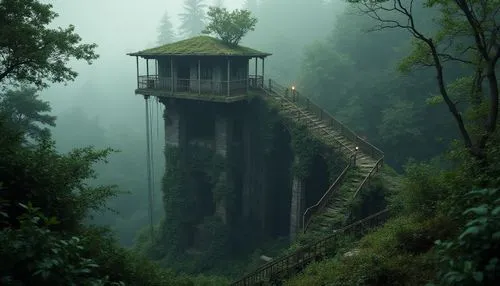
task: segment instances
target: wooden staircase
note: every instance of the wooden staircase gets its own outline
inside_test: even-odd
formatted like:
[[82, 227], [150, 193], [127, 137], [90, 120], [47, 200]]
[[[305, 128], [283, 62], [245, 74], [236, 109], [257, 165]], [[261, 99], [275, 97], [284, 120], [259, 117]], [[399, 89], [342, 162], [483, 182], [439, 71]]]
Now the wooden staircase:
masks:
[[289, 255], [268, 263], [237, 281], [232, 285], [256, 285], [284, 275], [290, 275], [302, 269], [307, 263], [322, 259], [328, 254], [328, 246], [337, 236], [347, 232], [356, 231], [359, 226], [366, 227], [367, 222], [371, 227], [385, 220], [387, 209], [346, 227], [343, 227], [348, 214], [340, 212], [366, 186], [370, 179], [383, 166], [384, 153], [357, 135], [309, 99], [294, 89], [287, 89], [271, 79], [263, 89], [265, 93], [265, 99], [272, 104], [279, 106], [279, 111], [282, 116], [296, 123], [305, 125], [316, 138], [335, 149], [345, 156], [347, 163], [342, 172], [317, 203], [307, 208], [303, 214], [302, 227], [304, 232], [313, 232], [316, 237], [326, 237], [318, 241], [300, 249]]
[[359, 192], [367, 183], [372, 176], [383, 166], [384, 153], [360, 137], [347, 127], [338, 121], [308, 98], [293, 89], [288, 89], [269, 79], [269, 84], [265, 87], [266, 99], [279, 106], [281, 115], [297, 123], [306, 125], [313, 135], [325, 144], [334, 148], [344, 155], [348, 162], [340, 176], [325, 192], [323, 196], [315, 205], [311, 206], [304, 212], [302, 226], [304, 231], [316, 232], [323, 236], [342, 226], [347, 215], [340, 212]]

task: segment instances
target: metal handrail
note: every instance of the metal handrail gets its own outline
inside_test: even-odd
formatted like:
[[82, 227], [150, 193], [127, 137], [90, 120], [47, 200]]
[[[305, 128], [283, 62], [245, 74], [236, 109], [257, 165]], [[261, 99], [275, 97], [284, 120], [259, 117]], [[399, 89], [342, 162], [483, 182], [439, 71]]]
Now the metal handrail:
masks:
[[317, 213], [321, 211], [330, 197], [339, 189], [348, 171], [352, 165], [352, 156], [347, 165], [339, 176], [335, 181], [323, 195], [317, 203], [307, 208], [304, 213], [302, 219], [303, 232], [305, 233], [311, 222], [311, 218], [313, 213]]
[[[289, 103], [291, 103], [293, 108], [298, 112], [302, 114], [303, 117], [309, 119], [313, 120], [316, 119], [312, 117], [306, 113], [300, 108], [295, 105], [293, 101], [291, 101], [283, 94], [278, 90], [272, 90], [275, 85], [280, 85], [276, 83], [268, 87], [269, 91], [273, 92]], [[349, 152], [351, 153], [351, 157], [353, 153], [354, 155], [355, 150], [352, 150], [351, 148], [340, 141], [339, 140], [335, 140], [335, 141]], [[328, 135], [335, 135], [334, 133], [330, 132], [325, 128], [321, 126], [320, 130]], [[264, 89], [263, 89], [267, 94], [268, 90]]]
[[353, 195], [352, 199], [354, 199], [369, 180], [373, 174], [374, 172], [378, 172], [379, 169], [383, 164], [384, 157], [383, 157], [378, 160], [377, 161], [374, 167], [370, 170], [369, 174], [365, 177], [363, 181], [359, 186]]
[[312, 244], [299, 248], [292, 253], [267, 263], [259, 267], [253, 271], [234, 282], [230, 285], [253, 285], [249, 283], [257, 283], [263, 281], [263, 280], [286, 270], [294, 269], [298, 266], [307, 264], [311, 261], [324, 256], [323, 250], [326, 250], [326, 244], [339, 236], [348, 232], [355, 232], [358, 226], [360, 226], [368, 222], [372, 222], [371, 227], [375, 226], [378, 222], [377, 219], [381, 218], [386, 219], [385, 215], [388, 213], [388, 209], [383, 210], [351, 224], [336, 231], [332, 234]]
[[[365, 177], [363, 181], [356, 190], [354, 196], [355, 197], [370, 179], [374, 171], [378, 171], [380, 165], [383, 164], [384, 154], [380, 149], [367, 142], [356, 134], [350, 129], [338, 121], [330, 114], [322, 109], [313, 101], [306, 98], [307, 101], [306, 110], [309, 110], [311, 104], [313, 106], [329, 117], [332, 127], [334, 121], [340, 128], [340, 134], [349, 139], [355, 138], [355, 144], [364, 143], [360, 149], [370, 150], [371, 155], [373, 156], [377, 153], [378, 160], [375, 165]], [[342, 146], [351, 152], [347, 165], [339, 176], [323, 195], [317, 203], [306, 209], [302, 217], [302, 223], [303, 231], [305, 232], [310, 224], [313, 213], [316, 213], [321, 211], [332, 194], [339, 189], [348, 171], [352, 165], [352, 160], [355, 151], [351, 149], [340, 141], [336, 140]], [[294, 101], [290, 101], [287, 97], [287, 89], [272, 79], [269, 79], [269, 84], [268, 89], [281, 97], [289, 103], [306, 118], [311, 119], [311, 116], [306, 113], [300, 108], [296, 106]], [[292, 98], [298, 98], [300, 93], [294, 89]], [[319, 129], [328, 135], [332, 135], [332, 133], [327, 131], [323, 126]], [[302, 102], [297, 99], [298, 104]]]
[[[309, 111], [310, 107], [312, 106], [321, 111], [321, 116], [319, 117], [326, 116], [330, 120], [330, 124], [333, 128], [335, 122], [335, 125], [340, 126], [340, 130], [341, 135], [349, 139], [358, 145], [362, 151], [366, 150], [366, 153], [379, 160], [384, 154], [381, 150], [357, 135], [357, 134], [348, 127], [337, 120], [328, 112], [323, 109], [312, 99], [308, 97], [302, 95], [296, 90], [294, 90], [291, 95], [295, 100], [298, 104], [304, 107]], [[285, 94], [288, 89], [275, 81], [269, 78], [269, 85], [273, 87], [277, 86], [281, 89], [285, 90]]]

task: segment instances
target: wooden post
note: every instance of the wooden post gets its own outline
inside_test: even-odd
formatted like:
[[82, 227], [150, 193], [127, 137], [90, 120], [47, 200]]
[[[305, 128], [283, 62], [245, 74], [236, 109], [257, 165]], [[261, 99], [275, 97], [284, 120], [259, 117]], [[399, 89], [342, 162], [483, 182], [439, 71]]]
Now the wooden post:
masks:
[[265, 80], [264, 73], [264, 69], [265, 59], [263, 56], [262, 61], [262, 85], [264, 85], [264, 78]]
[[201, 94], [201, 61], [199, 58], [198, 63], [198, 92], [200, 96]]
[[137, 89], [139, 89], [139, 58], [140, 57], [136, 56], [136, 62], [137, 78]]
[[157, 79], [158, 77], [158, 61], [159, 60], [155, 59], [155, 73]]
[[258, 76], [257, 72], [258, 68], [258, 59], [256, 56], [255, 61], [255, 75], [254, 73], [255, 77], [255, 87], [258, 87]]
[[247, 74], [245, 75], [246, 77], [246, 94], [248, 94], [249, 88], [249, 83], [250, 79], [249, 74], [249, 63], [247, 60], [247, 69], [246, 67]]
[[227, 66], [227, 95], [229, 98], [230, 94], [230, 60], [228, 57]]
[[149, 72], [149, 59], [146, 59], [146, 77], [147, 75], [146, 82], [146, 88], [150, 89], [148, 88], [150, 88], [150, 84], [148, 83], [150, 83]]
[[172, 55], [170, 59], [171, 73], [171, 93], [173, 96], [174, 92], [174, 75], [173, 62], [173, 58]]

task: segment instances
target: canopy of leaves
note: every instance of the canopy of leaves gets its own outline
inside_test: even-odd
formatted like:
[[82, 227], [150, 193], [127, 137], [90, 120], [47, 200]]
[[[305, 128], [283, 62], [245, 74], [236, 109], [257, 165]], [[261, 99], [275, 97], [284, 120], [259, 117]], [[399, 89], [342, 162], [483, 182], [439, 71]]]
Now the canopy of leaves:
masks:
[[237, 45], [245, 35], [247, 33], [254, 30], [257, 23], [257, 19], [251, 15], [251, 12], [247, 10], [236, 10], [229, 12], [226, 8], [214, 7], [210, 7], [208, 12], [209, 24], [203, 32], [208, 34], [213, 33], [217, 34], [223, 41], [231, 45]]
[[38, 139], [49, 134], [50, 132], [48, 128], [41, 127], [40, 124], [44, 125], [55, 126], [55, 121], [56, 117], [46, 113], [52, 111], [49, 103], [39, 99], [35, 89], [24, 87], [18, 90], [8, 90], [4, 93], [0, 93], [0, 112], [6, 120], [6, 124], [10, 124], [12, 128], [14, 128], [26, 134], [31, 138]]
[[82, 59], [90, 63], [98, 57], [94, 52], [96, 44], [80, 44], [81, 39], [79, 35], [74, 32], [75, 28], [71, 25], [67, 28], [51, 29], [47, 27], [58, 15], [50, 9], [53, 7], [49, 4], [43, 4], [35, 0], [2, 0], [0, 4], [0, 84], [6, 84], [7, 79], [12, 84], [28, 83], [41, 87], [46, 87], [48, 82], [65, 82], [73, 80], [78, 74], [66, 65], [71, 58]]

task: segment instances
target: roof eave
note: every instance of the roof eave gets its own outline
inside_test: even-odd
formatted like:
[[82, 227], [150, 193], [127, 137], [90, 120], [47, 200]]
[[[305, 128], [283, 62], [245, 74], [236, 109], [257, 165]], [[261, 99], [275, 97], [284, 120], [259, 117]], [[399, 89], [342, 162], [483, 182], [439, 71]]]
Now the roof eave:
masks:
[[130, 56], [151, 57], [172, 56], [200, 56], [225, 57], [255, 57], [264, 58], [273, 54], [269, 53], [249, 54], [246, 55], [244, 54], [164, 54], [146, 53], [136, 52], [134, 53], [128, 53], [126, 54]]

